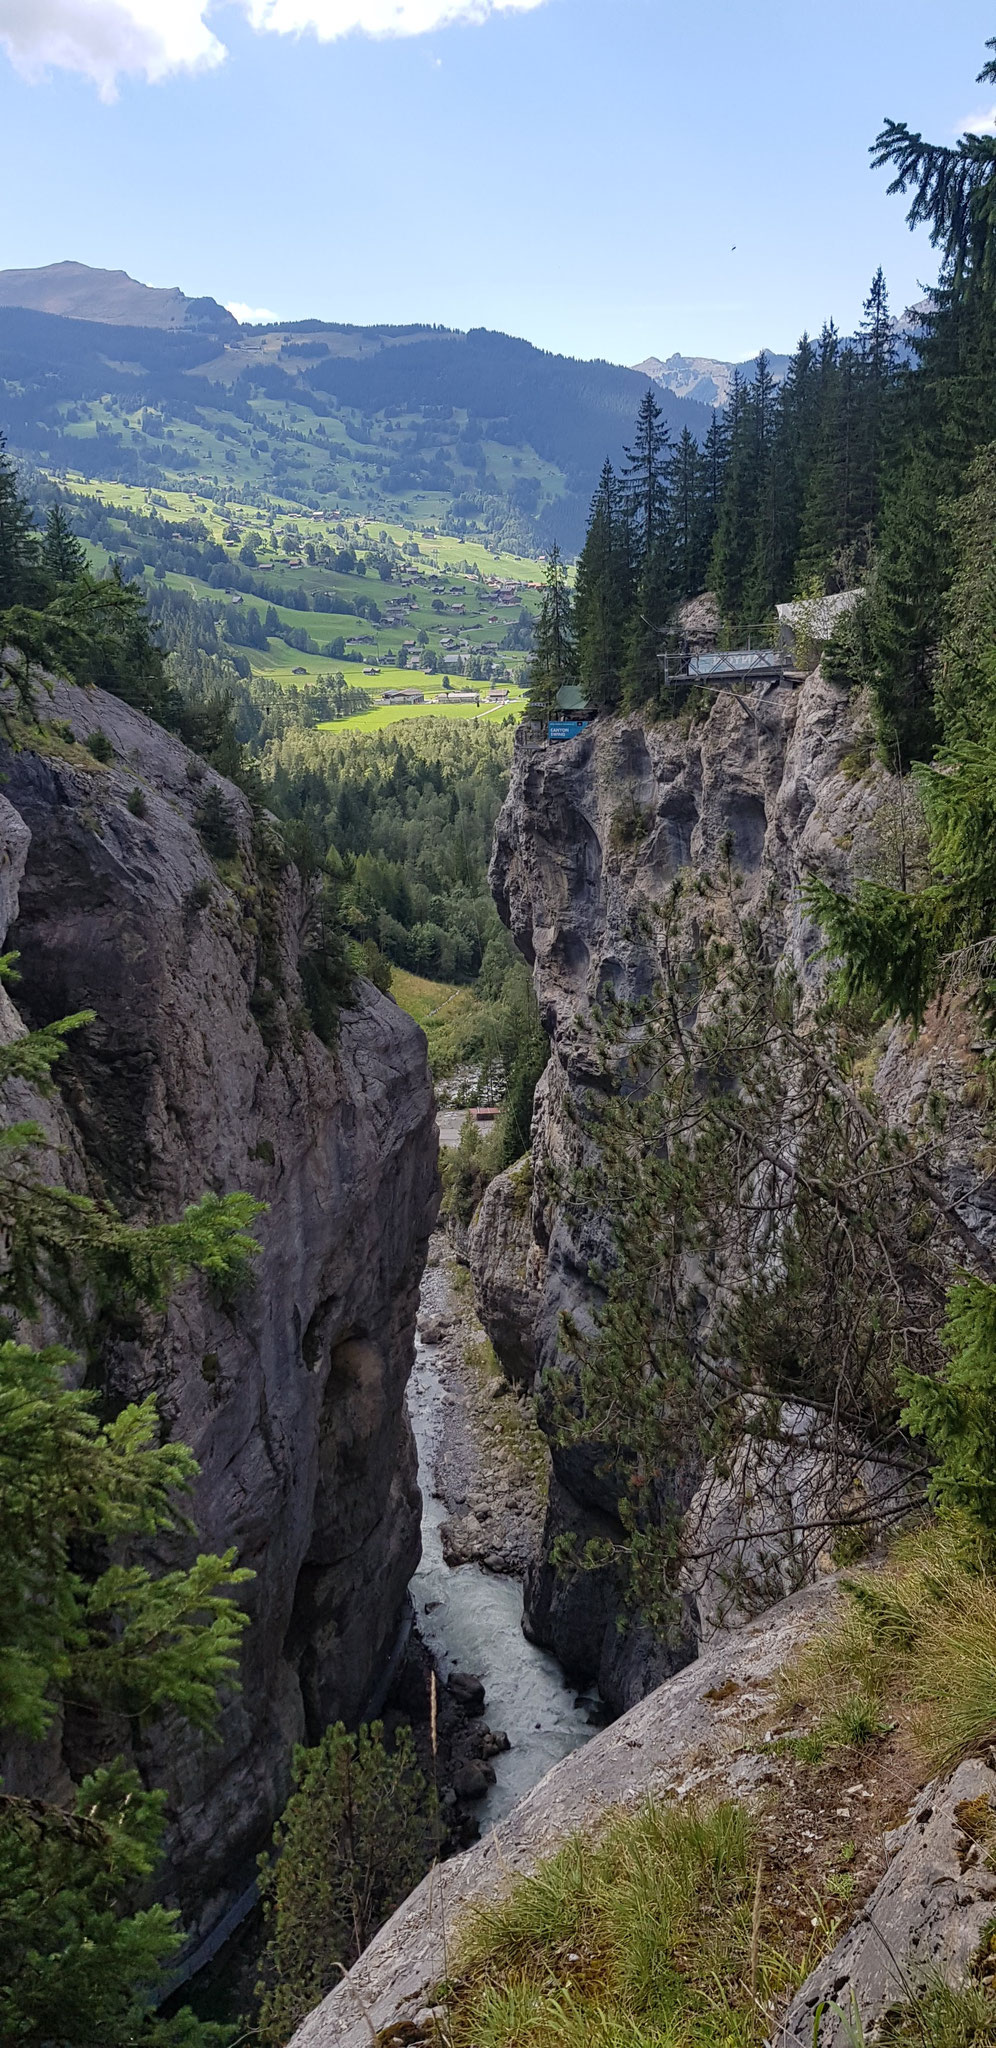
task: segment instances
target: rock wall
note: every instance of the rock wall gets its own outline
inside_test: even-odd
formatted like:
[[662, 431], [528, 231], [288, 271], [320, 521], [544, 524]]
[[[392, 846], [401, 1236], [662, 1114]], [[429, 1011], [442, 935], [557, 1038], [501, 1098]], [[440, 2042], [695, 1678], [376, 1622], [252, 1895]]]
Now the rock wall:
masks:
[[468, 1230], [468, 1254], [479, 1312], [506, 1377], [514, 1384], [531, 1387], [537, 1371], [536, 1322], [543, 1281], [543, 1255], [533, 1236], [531, 1216], [532, 1168], [528, 1155], [490, 1181]]
[[[676, 875], [717, 873], [728, 849], [741, 876], [744, 911], [762, 908], [805, 987], [815, 990], [821, 977], [820, 934], [802, 912], [799, 886], [813, 873], [838, 885], [857, 873], [883, 872], [883, 849], [905, 828], [896, 784], [876, 762], [862, 704], [817, 672], [798, 687], [770, 684], [716, 699], [708, 715], [696, 723], [600, 718], [573, 741], [536, 744], [519, 734], [509, 794], [498, 823], [490, 878], [500, 912], [528, 963], [553, 1051], [534, 1104], [531, 1245], [515, 1235], [510, 1264], [535, 1282], [529, 1300], [516, 1291], [488, 1231], [491, 1204], [508, 1209], [506, 1195], [489, 1193], [475, 1227], [493, 1246], [475, 1257], [481, 1309], [499, 1350], [543, 1367], [569, 1364], [557, 1343], [563, 1313], [584, 1329], [597, 1297], [588, 1274], [613, 1258], [606, 1220], [590, 1210], [575, 1235], [561, 1207], [559, 1189], [585, 1154], [576, 1110], [589, 1086], [603, 1087], [592, 1007], [607, 991], [630, 1003], [647, 997], [659, 979], [662, 908]], [[667, 1644], [620, 1620], [619, 1590], [609, 1569], [569, 1582], [548, 1561], [557, 1537], [619, 1537], [614, 1486], [598, 1446], [555, 1447], [544, 1561], [527, 1582], [526, 1627], [579, 1677], [595, 1676], [609, 1703], [624, 1708], [688, 1659], [709, 1628], [759, 1610], [826, 1565], [819, 1516], [861, 1477], [861, 1446], [843, 1461], [830, 1455], [807, 1411], [794, 1410], [757, 1458], [755, 1494], [777, 1493], [786, 1538], [773, 1544], [741, 1529], [717, 1475], [690, 1462], [669, 1480], [677, 1507], [729, 1548], [700, 1575], [687, 1572], [684, 1616]], [[891, 1115], [914, 1124], [933, 1088], [941, 1087], [952, 1109], [946, 1142], [952, 1194], [964, 1197], [976, 1227], [991, 1230], [992, 1183], [977, 1170], [978, 1122], [960, 1103], [971, 1032], [963, 1016], [949, 1015], [911, 1049], [908, 1032], [896, 1028], [879, 1045], [882, 1096]], [[524, 1322], [515, 1346], [506, 1325], [517, 1309]], [[799, 1543], [793, 1522], [816, 1532]]]
[[[364, 982], [331, 1051], [308, 1029], [297, 968], [309, 913], [296, 870], [264, 859], [247, 801], [149, 721], [109, 696], [57, 686], [39, 710], [44, 729], [0, 750], [0, 901], [13, 925], [8, 943], [20, 951], [16, 1006], [29, 1026], [89, 1007], [96, 1022], [74, 1036], [60, 1068], [59, 1138], [68, 1175], [137, 1220], [171, 1219], [206, 1190], [247, 1189], [268, 1207], [256, 1226], [261, 1248], [248, 1289], [229, 1304], [198, 1280], [183, 1285], [166, 1316], [140, 1331], [117, 1328], [90, 1370], [113, 1402], [155, 1394], [168, 1431], [193, 1447], [202, 1470], [193, 1505], [198, 1548], [234, 1548], [251, 1570], [241, 1692], [225, 1701], [217, 1742], [153, 1733], [138, 1755], [144, 1773], [167, 1788], [171, 1889], [196, 1937], [207, 1936], [254, 1876], [255, 1857], [288, 1793], [291, 1747], [339, 1716], [355, 1722], [379, 1683], [397, 1637], [419, 1548], [420, 1498], [403, 1393], [412, 1361], [418, 1286], [437, 1202], [434, 1107], [422, 1033], [392, 1001]], [[218, 788], [239, 839], [234, 858], [213, 863], [196, 825], [209, 789]], [[99, 727], [114, 748], [108, 764], [90, 756], [85, 740]], [[65, 1759], [87, 1739], [68, 1724], [62, 1731]]]

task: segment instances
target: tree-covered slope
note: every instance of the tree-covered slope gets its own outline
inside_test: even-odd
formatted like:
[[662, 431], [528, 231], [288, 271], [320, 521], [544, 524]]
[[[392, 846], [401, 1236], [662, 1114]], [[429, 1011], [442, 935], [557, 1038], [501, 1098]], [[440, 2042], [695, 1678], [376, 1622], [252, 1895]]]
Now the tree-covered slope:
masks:
[[[467, 334], [416, 327], [362, 327], [313, 322], [263, 329], [233, 328], [228, 315], [175, 329], [115, 324], [0, 304], [0, 423], [14, 448], [41, 466], [160, 487], [177, 475], [227, 476], [234, 468], [261, 487], [316, 508], [330, 502], [384, 516], [410, 509], [449, 531], [480, 530], [522, 550], [543, 548], [555, 534], [570, 553], [581, 540], [591, 478], [607, 455], [618, 461], [645, 384], [638, 373], [603, 362], [585, 363], [546, 353], [519, 339], [481, 329]], [[710, 421], [708, 408], [663, 394], [667, 425], [703, 437]]]

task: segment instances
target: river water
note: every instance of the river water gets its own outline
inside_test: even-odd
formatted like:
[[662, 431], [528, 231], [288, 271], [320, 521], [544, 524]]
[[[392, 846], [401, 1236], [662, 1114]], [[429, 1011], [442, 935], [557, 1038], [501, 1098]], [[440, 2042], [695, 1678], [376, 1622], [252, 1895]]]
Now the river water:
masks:
[[556, 1763], [596, 1732], [588, 1723], [589, 1706], [575, 1707], [575, 1696], [555, 1659], [527, 1641], [521, 1630], [523, 1592], [519, 1580], [487, 1572], [475, 1563], [449, 1568], [444, 1561], [440, 1531], [448, 1509], [435, 1492], [437, 1454], [445, 1427], [448, 1403], [443, 1378], [426, 1347], [419, 1340], [408, 1393], [409, 1410], [417, 1446], [423, 1502], [421, 1565], [411, 1585], [418, 1627], [444, 1678], [455, 1670], [479, 1675], [486, 1688], [485, 1718], [491, 1729], [506, 1731], [512, 1748], [493, 1760], [498, 1781], [476, 1808], [483, 1832], [503, 1815]]

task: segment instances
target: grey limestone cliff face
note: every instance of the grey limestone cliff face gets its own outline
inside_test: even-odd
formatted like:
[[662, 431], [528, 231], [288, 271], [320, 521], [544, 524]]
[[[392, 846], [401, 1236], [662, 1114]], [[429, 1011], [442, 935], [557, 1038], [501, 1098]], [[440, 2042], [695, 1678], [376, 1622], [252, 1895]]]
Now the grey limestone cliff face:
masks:
[[[195, 1936], [206, 1937], [254, 1876], [254, 1860], [288, 1792], [291, 1748], [337, 1717], [356, 1722], [388, 1665], [419, 1553], [420, 1503], [404, 1391], [412, 1361], [417, 1291], [437, 1198], [435, 1111], [421, 1032], [390, 1000], [363, 982], [331, 1051], [308, 1029], [297, 968], [310, 913], [295, 869], [261, 857], [248, 803], [172, 738], [115, 699], [58, 685], [39, 711], [51, 734], [2, 755], [0, 895], [20, 957], [16, 1004], [28, 1026], [88, 1007], [96, 1021], [73, 1037], [60, 1070], [59, 1134], [67, 1174], [137, 1220], [171, 1219], [206, 1190], [246, 1189], [268, 1206], [255, 1227], [261, 1248], [248, 1288], [228, 1303], [198, 1280], [185, 1283], [162, 1320], [110, 1333], [93, 1370], [113, 1402], [155, 1394], [168, 1432], [191, 1445], [202, 1468], [193, 1506], [198, 1548], [234, 1549], [255, 1575], [244, 1594], [249, 1613], [240, 1692], [225, 1701], [216, 1742], [161, 1731], [144, 1741], [137, 1761], [167, 1791], [171, 1888]], [[208, 788], [218, 786], [238, 837], [238, 856], [216, 866], [196, 825]], [[110, 763], [94, 761], [84, 743], [98, 726], [114, 748]], [[86, 1731], [65, 1727], [64, 1754], [74, 1763]], [[68, 721], [71, 743], [50, 728]]]
[[[598, 1299], [589, 1274], [614, 1256], [605, 1221], [594, 1210], [573, 1233], [558, 1195], [586, 1146], [576, 1113], [588, 1087], [602, 1087], [592, 1009], [608, 990], [623, 1002], [647, 998], [660, 976], [661, 909], [675, 876], [715, 874], [729, 845], [747, 911], [762, 904], [804, 986], [815, 991], [821, 979], [820, 935], [800, 906], [800, 885], [813, 873], [840, 885], [856, 874], [878, 872], [897, 827], [897, 785], [874, 760], [865, 710], [818, 671], [800, 686], [761, 685], [740, 697], [718, 697], [707, 717], [691, 724], [600, 718], [573, 740], [535, 745], [519, 735], [508, 796], [498, 826], [490, 876], [498, 907], [532, 972], [552, 1055], [535, 1097], [530, 1247], [515, 1239], [514, 1263], [535, 1277], [517, 1350], [543, 1368], [566, 1362], [558, 1339], [564, 1312], [583, 1330]], [[610, 1704], [625, 1708], [687, 1660], [710, 1630], [761, 1610], [828, 1565], [819, 1532], [800, 1542], [791, 1532], [793, 1522], [818, 1531], [822, 1509], [860, 1478], [860, 1445], [842, 1466], [805, 1409], [786, 1412], [777, 1453], [763, 1445], [755, 1454], [755, 1498], [776, 1499], [787, 1540], [775, 1545], [742, 1525], [732, 1489], [693, 1461], [670, 1477], [674, 1498], [696, 1539], [689, 1549], [718, 1552], [710, 1566], [685, 1574], [684, 1619], [667, 1645], [619, 1619], [619, 1593], [610, 1570], [559, 1578], [548, 1561], [556, 1537], [619, 1537], [615, 1492], [599, 1447], [554, 1448], [544, 1559], [526, 1584], [526, 1626], [575, 1674], [595, 1677]], [[968, 1196], [976, 1227], [991, 1229], [990, 1188], [978, 1174], [971, 1118], [959, 1108], [969, 1028], [950, 1016], [912, 1048], [906, 1030], [892, 1030], [879, 1046], [882, 1096], [891, 1115], [915, 1122], [931, 1089], [941, 1086], [953, 1110], [946, 1141], [952, 1194]], [[495, 1275], [486, 1269], [480, 1291], [485, 1323]]]
[[543, 1279], [543, 1254], [533, 1237], [531, 1216], [532, 1168], [528, 1154], [489, 1183], [468, 1231], [468, 1254], [479, 1312], [506, 1377], [515, 1384], [531, 1387], [537, 1371], [535, 1326]]

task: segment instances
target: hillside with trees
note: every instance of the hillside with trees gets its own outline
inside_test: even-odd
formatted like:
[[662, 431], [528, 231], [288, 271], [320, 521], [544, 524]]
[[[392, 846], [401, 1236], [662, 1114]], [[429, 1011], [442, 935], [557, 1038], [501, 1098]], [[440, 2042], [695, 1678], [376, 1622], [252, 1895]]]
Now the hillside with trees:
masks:
[[[235, 481], [245, 490], [315, 509], [332, 501], [342, 509], [383, 518], [411, 515], [453, 534], [474, 533], [521, 552], [538, 552], [556, 533], [571, 548], [581, 543], [589, 476], [606, 448], [616, 456], [645, 381], [635, 372], [603, 362], [580, 362], [483, 329], [464, 334], [441, 329], [343, 326], [314, 321], [269, 328], [123, 327], [1, 304], [0, 309], [0, 423], [15, 451], [42, 469], [155, 488], [194, 478], [220, 487]], [[705, 437], [709, 409], [666, 393], [661, 396], [670, 428]]]

